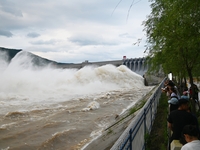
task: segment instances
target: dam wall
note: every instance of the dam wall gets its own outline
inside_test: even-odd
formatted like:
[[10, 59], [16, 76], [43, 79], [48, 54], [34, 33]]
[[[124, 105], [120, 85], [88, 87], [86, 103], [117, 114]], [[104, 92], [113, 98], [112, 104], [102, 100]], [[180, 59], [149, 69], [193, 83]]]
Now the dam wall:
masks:
[[96, 62], [90, 62], [86, 60], [85, 62], [79, 63], [74, 64], [76, 63], [67, 64], [63, 63], [58, 63], [58, 67], [65, 68], [75, 68], [80, 69], [86, 66], [102, 66], [104, 65], [111, 64], [117, 67], [121, 65], [122, 65], [123, 61], [123, 60], [106, 61]]
[[125, 65], [126, 66], [131, 70], [134, 72], [135, 72], [140, 75], [143, 76], [148, 69], [148, 65], [145, 63], [146, 59], [144, 58], [136, 58], [132, 59], [133, 58], [129, 59], [126, 59], [110, 61], [93, 62], [90, 62], [86, 60], [85, 62], [79, 63], [73, 64], [75, 63], [70, 64], [60, 63], [59, 62], [57, 66], [63, 68], [75, 68], [79, 69], [84, 67], [87, 66], [101, 66], [109, 64], [111, 64], [117, 67], [121, 65]]
[[146, 59], [144, 58], [136, 58], [132, 59], [132, 58], [130, 59], [126, 59], [123, 61], [123, 65], [125, 65], [131, 70], [142, 76], [147, 72], [148, 68], [148, 64], [146, 63]]

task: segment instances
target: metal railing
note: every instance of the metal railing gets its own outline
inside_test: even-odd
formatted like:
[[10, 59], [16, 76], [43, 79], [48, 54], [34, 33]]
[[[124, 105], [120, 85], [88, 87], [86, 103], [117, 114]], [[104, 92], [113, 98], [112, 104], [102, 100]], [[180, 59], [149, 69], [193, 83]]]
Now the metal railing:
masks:
[[147, 136], [151, 131], [155, 118], [157, 112], [157, 108], [161, 94], [161, 89], [164, 85], [164, 81], [167, 79], [164, 79], [160, 84], [155, 91], [147, 101], [146, 103], [135, 118], [132, 121], [123, 133], [115, 143], [112, 147], [111, 150], [145, 150], [146, 144], [146, 138]]

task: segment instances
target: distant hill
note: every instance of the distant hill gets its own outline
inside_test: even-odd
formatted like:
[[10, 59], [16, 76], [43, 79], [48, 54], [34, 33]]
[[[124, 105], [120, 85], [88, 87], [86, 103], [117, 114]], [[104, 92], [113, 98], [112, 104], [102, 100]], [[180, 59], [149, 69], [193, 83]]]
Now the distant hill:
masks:
[[19, 49], [11, 49], [0, 47], [0, 52], [2, 52], [7, 53], [8, 59], [8, 61], [12, 61], [11, 60], [18, 52], [23, 51], [21, 49], [17, 50]]
[[[61, 65], [73, 64], [71, 63], [59, 63], [55, 61], [44, 58], [41, 57], [30, 52], [26, 52], [29, 57], [31, 57], [33, 64], [37, 66], [42, 66], [40, 67], [46, 66], [50, 64], [56, 67], [60, 67], [59, 68], [63, 66]], [[0, 52], [2, 52], [6, 53], [8, 57], [8, 61], [10, 62], [15, 56], [18, 53], [24, 50], [20, 49], [12, 49], [1, 47], [0, 48]]]

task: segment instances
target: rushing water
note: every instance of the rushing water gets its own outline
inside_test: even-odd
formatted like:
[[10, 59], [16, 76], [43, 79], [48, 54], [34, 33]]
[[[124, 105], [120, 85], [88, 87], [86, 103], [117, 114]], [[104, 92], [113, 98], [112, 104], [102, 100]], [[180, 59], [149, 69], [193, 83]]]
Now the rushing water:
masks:
[[129, 107], [133, 105], [144, 95], [153, 87], [144, 87], [143, 78], [131, 71], [125, 66], [116, 67], [111, 65], [107, 65], [99, 67], [85, 67], [79, 70], [73, 69], [55, 69], [50, 66], [43, 68], [38, 68], [34, 67], [29, 56], [23, 52], [19, 52], [8, 65], [6, 57], [4, 54], [0, 54], [0, 137], [0, 150], [51, 150], [78, 150], [94, 138], [101, 134], [103, 130], [115, 121], [115, 117], [121, 114]]

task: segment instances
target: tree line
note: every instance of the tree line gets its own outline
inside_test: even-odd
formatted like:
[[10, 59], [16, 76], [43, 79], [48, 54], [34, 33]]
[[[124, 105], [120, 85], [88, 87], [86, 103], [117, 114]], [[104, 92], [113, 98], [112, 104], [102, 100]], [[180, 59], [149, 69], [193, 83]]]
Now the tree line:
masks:
[[[185, 83], [188, 78], [191, 85], [192, 91], [194, 91], [194, 78], [199, 77], [200, 73], [200, 1], [198, 0], [150, 0], [152, 12], [147, 16], [147, 19], [143, 22], [144, 28], [146, 32], [147, 37], [147, 41], [146, 50], [148, 54], [148, 59], [151, 66], [150, 71], [155, 71], [161, 68], [163, 69], [164, 73], [172, 72], [175, 77], [180, 84]], [[194, 108], [193, 106], [193, 111], [195, 111]], [[193, 104], [194, 107], [194, 101]]]

